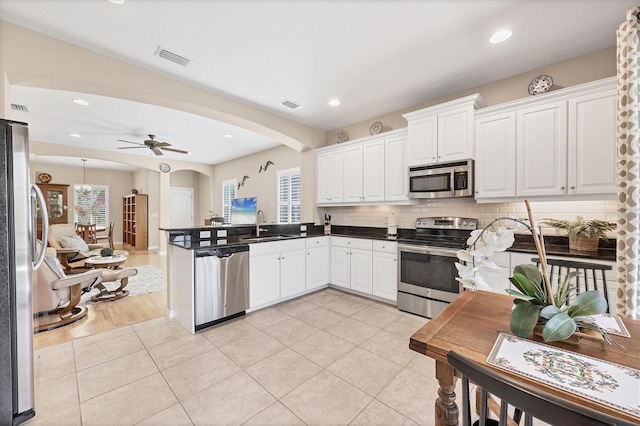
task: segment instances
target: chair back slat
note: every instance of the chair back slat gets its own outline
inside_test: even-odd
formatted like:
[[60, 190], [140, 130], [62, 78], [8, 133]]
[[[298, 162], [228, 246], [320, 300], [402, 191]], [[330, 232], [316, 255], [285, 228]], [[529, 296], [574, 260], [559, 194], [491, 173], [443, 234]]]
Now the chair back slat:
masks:
[[[594, 290], [602, 292], [607, 304], [607, 313], [611, 313], [606, 275], [606, 271], [613, 269], [608, 265], [561, 259], [546, 259], [550, 272], [551, 285], [556, 285], [559, 279], [564, 279], [570, 272], [575, 271], [581, 273], [574, 280], [574, 285], [576, 289], [575, 295], [571, 295], [570, 300], [579, 294], [587, 291]], [[531, 261], [539, 266], [540, 262], [540, 258], [532, 258]]]

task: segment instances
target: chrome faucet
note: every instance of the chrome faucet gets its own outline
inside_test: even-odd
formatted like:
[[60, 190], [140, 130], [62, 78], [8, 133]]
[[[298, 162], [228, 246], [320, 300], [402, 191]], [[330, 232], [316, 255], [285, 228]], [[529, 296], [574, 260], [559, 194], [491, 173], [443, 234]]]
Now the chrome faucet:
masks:
[[[263, 210], [262, 211], [261, 209], [257, 211], [256, 218], [256, 237], [259, 237], [260, 235], [260, 231], [268, 231], [265, 229], [260, 228], [260, 223], [264, 222], [265, 218]], [[262, 215], [262, 220], [260, 220], [260, 216]]]

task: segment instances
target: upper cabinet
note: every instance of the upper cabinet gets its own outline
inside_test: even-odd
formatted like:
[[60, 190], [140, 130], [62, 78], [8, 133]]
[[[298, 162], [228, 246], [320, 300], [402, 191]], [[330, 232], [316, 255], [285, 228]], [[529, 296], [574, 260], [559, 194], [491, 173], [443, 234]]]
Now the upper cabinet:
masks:
[[475, 170], [475, 198], [479, 201], [504, 201], [508, 199], [534, 198], [551, 200], [569, 196], [574, 199], [598, 196], [614, 196], [616, 189], [616, 100], [615, 79], [609, 78], [530, 98], [484, 109], [476, 113], [475, 126], [476, 157]]
[[316, 153], [317, 157], [317, 200], [318, 204], [328, 205], [337, 204], [343, 205], [408, 202], [406, 191], [407, 167], [405, 159], [405, 146], [407, 135], [406, 128], [355, 140], [339, 145], [319, 149]]
[[431, 164], [435, 163], [473, 158], [474, 154], [474, 110], [485, 106], [484, 99], [478, 94], [477, 94], [402, 115], [408, 121], [408, 133], [407, 162], [408, 166]]

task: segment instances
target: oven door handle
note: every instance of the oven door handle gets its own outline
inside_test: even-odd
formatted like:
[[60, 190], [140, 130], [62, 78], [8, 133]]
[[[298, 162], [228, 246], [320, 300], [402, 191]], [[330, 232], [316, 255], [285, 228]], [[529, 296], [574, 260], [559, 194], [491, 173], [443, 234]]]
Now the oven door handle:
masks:
[[398, 244], [398, 252], [406, 252], [422, 254], [427, 254], [443, 256], [457, 258], [457, 250], [453, 249], [449, 249], [439, 248], [428, 246], [418, 246], [414, 245]]

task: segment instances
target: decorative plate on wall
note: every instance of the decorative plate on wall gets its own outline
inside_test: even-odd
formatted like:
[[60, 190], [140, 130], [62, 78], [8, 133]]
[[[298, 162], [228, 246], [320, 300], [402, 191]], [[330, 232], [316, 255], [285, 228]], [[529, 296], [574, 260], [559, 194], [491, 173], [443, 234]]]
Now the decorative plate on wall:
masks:
[[336, 138], [337, 143], [341, 143], [347, 141], [348, 139], [348, 134], [346, 130], [341, 130], [337, 133]]
[[369, 131], [371, 136], [372, 135], [379, 134], [382, 130], [383, 129], [383, 125], [380, 121], [376, 121], [371, 125]]
[[46, 184], [52, 181], [52, 178], [50, 174], [46, 173], [40, 173], [37, 177], [38, 179], [41, 183]]
[[545, 75], [540, 75], [532, 80], [529, 84], [528, 89], [528, 94], [535, 95], [548, 92], [553, 84], [553, 80], [551, 76]]

